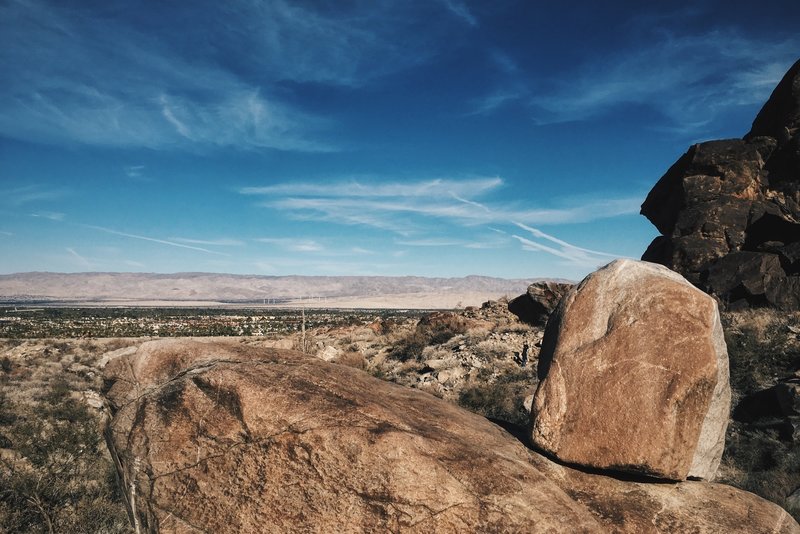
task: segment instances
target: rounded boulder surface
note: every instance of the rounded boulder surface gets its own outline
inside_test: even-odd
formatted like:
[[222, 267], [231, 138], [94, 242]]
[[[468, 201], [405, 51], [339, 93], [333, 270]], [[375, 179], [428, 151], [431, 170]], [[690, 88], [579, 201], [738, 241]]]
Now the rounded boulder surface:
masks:
[[597, 468], [678, 480], [690, 477], [712, 479], [718, 467], [724, 446], [731, 397], [727, 351], [716, 302], [664, 266], [629, 260], [618, 260], [588, 276], [564, 298], [547, 324], [538, 370], [541, 381], [535, 394], [532, 412], [532, 441], [536, 446], [566, 462]]
[[105, 434], [135, 531], [144, 533], [423, 532], [627, 533], [694, 532], [699, 534], [765, 532], [799, 534], [800, 527], [783, 509], [752, 494], [723, 485], [691, 481], [668, 485], [631, 481], [579, 471], [534, 452], [509, 433], [485, 419], [425, 393], [384, 382], [359, 371], [291, 351], [249, 347], [234, 340], [168, 340], [143, 343], [134, 354], [119, 355], [106, 369], [107, 397], [113, 415]]

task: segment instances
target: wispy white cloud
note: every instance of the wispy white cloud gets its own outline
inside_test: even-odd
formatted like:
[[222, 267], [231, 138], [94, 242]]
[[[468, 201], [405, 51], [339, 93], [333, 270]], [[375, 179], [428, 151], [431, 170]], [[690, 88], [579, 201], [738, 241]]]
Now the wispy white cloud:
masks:
[[286, 250], [294, 252], [320, 252], [324, 250], [324, 247], [316, 241], [311, 239], [293, 238], [256, 238], [255, 241], [262, 243], [278, 246]]
[[487, 115], [492, 113], [512, 102], [518, 102], [529, 96], [528, 90], [518, 89], [511, 90], [507, 88], [501, 88], [489, 94], [472, 101], [470, 110], [465, 114], [470, 115]]
[[448, 247], [465, 245], [465, 241], [440, 238], [426, 238], [428, 239], [399, 240], [395, 241], [396, 244], [404, 246], [423, 247]]
[[[100, 24], [96, 19], [97, 11], [40, 0], [6, 3], [0, 9], [0, 68], [18, 74], [0, 87], [0, 133], [11, 137], [42, 142], [165, 148], [204, 145], [275, 148], [289, 150], [329, 150], [329, 146], [311, 139], [310, 134], [324, 123], [263, 93], [260, 86], [213, 62], [187, 56], [178, 35], [190, 40], [196, 37], [192, 32], [162, 35], [162, 39], [150, 38], [145, 28], [137, 28], [134, 17], [127, 17], [124, 8], [116, 15], [107, 12]], [[58, 50], [61, 68], [39, 69], [39, 65], [49, 62], [53, 50]], [[283, 56], [261, 48], [262, 59]], [[163, 15], [180, 16], [167, 9]], [[226, 19], [213, 23], [219, 29]]]
[[224, 256], [228, 256], [230, 255], [221, 252], [187, 244], [156, 238], [123, 232], [108, 228], [92, 225], [80, 224], [79, 226], [118, 236], [145, 241], [175, 247], [193, 250], [203, 252], [208, 254]]
[[[315, 83], [352, 87], [368, 83], [376, 77], [424, 62], [434, 54], [428, 39], [440, 24], [434, 17], [419, 16], [434, 9], [422, 5], [409, 10], [404, 2], [357, 3], [332, 9], [282, 0], [266, 2], [197, 0], [190, 11], [180, 4], [160, 6], [157, 25], [133, 5], [104, 10], [52, 0], [27, 0], [0, 3], [0, 71], [16, 73], [0, 86], [0, 135], [36, 142], [158, 148], [190, 148], [224, 146], [305, 151], [330, 151], [338, 147], [322, 139], [329, 123], [286, 98], [285, 83]], [[455, 0], [452, 8], [468, 21], [473, 16]], [[181, 31], [158, 31], [170, 27], [181, 27]], [[54, 51], [58, 51], [58, 64], [52, 62]], [[420, 31], [414, 24], [426, 26], [429, 31]], [[236, 58], [220, 62], [221, 57]]]
[[5, 231], [0, 230], [0, 235], [5, 236], [11, 236], [15, 235], [11, 232]]
[[65, 217], [65, 213], [56, 212], [42, 211], [29, 214], [32, 217], [39, 218], [43, 218], [54, 221], [62, 221]]
[[388, 182], [369, 184], [357, 182], [342, 182], [329, 184], [291, 183], [277, 184], [269, 186], [240, 188], [240, 193], [248, 195], [263, 195], [269, 198], [258, 205], [284, 212], [297, 219], [322, 221], [341, 224], [370, 226], [411, 238], [425, 229], [424, 219], [449, 220], [456, 224], [470, 226], [518, 221], [524, 224], [562, 224], [586, 222], [599, 219], [637, 213], [641, 202], [641, 196], [611, 199], [594, 199], [561, 208], [534, 208], [506, 203], [502, 206], [475, 199], [487, 195], [504, 185], [502, 179], [495, 177], [485, 179]]
[[132, 165], [124, 167], [123, 171], [127, 177], [133, 180], [141, 180], [145, 178], [144, 174], [145, 166], [143, 165]]
[[245, 242], [241, 240], [229, 238], [207, 239], [197, 239], [177, 237], [171, 237], [167, 239], [174, 242], [193, 245], [212, 246], [244, 246]]
[[564, 259], [566, 264], [591, 269], [595, 269], [609, 262], [608, 256], [617, 257], [613, 255], [602, 254], [602, 256], [585, 252], [578, 247], [568, 246], [563, 246], [553, 247], [516, 235], [511, 236], [521, 243], [523, 250], [538, 252], [543, 252]]
[[662, 31], [652, 32], [640, 39], [641, 46], [627, 48], [620, 52], [608, 54], [604, 52], [602, 57], [587, 56], [587, 62], [548, 86], [538, 87], [530, 99], [538, 122], [545, 123], [582, 120], [602, 114], [623, 105], [638, 104], [653, 107], [674, 123], [698, 129], [726, 110], [736, 106], [763, 103], [783, 74], [796, 58], [800, 43], [800, 36], [779, 39], [750, 38], [735, 30], [714, 29], [701, 34], [679, 35]]
[[88, 270], [92, 270], [92, 264], [86, 258], [81, 255], [74, 249], [70, 247], [64, 249], [69, 253], [71, 257], [77, 261], [80, 265]]
[[496, 239], [494, 240], [489, 240], [469, 242], [465, 244], [465, 248], [478, 250], [482, 250], [497, 249], [505, 247], [508, 243], [508, 239]]
[[459, 0], [441, 0], [442, 4], [451, 12], [470, 26], [478, 26], [478, 20], [464, 3]]
[[448, 179], [437, 179], [418, 181], [398, 181], [392, 182], [369, 180], [330, 181], [325, 183], [283, 183], [266, 186], [244, 187], [239, 188], [239, 193], [249, 195], [297, 196], [328, 197], [374, 197], [378, 198], [389, 197], [425, 197], [447, 195], [480, 195], [502, 186], [503, 182], [501, 177], [464, 178], [460, 180]]
[[61, 199], [70, 193], [67, 189], [58, 187], [53, 187], [37, 184], [27, 184], [29, 185], [0, 190], [0, 205], [17, 207], [32, 203], [47, 202]]
[[[394, 240], [395, 245], [403, 247], [460, 247], [477, 250], [505, 247], [512, 242], [510, 233], [496, 226], [514, 225], [532, 234], [535, 239], [513, 236], [527, 250], [536, 250], [555, 255], [576, 265], [584, 266], [601, 258], [617, 257], [613, 254], [576, 246], [531, 226], [583, 223], [601, 219], [638, 213], [642, 195], [620, 198], [589, 198], [560, 207], [537, 208], [527, 203], [499, 203], [491, 198], [504, 184], [500, 177], [459, 180], [384, 181], [377, 183], [362, 181], [338, 181], [323, 183], [282, 183], [261, 187], [240, 187], [239, 192], [244, 195], [268, 197], [258, 204], [297, 219], [349, 225], [362, 225], [394, 233], [403, 237]], [[284, 238], [268, 238], [261, 241], [287, 247], [300, 241]], [[473, 227], [486, 226], [492, 234], [476, 237]], [[471, 238], [458, 237], [465, 227], [471, 229]], [[395, 250], [399, 254], [405, 254], [407, 250]]]
[[564, 241], [535, 228], [530, 227], [521, 223], [515, 222], [514, 224], [520, 228], [529, 232], [534, 236], [554, 243], [565, 249], [596, 255], [614, 257], [620, 257], [616, 254], [611, 254], [594, 250], [578, 247]]
[[554, 246], [516, 235], [510, 236], [520, 242], [524, 250], [543, 252], [561, 258], [571, 265], [589, 268], [596, 268], [608, 262], [610, 258], [619, 258], [624, 256], [617, 254], [598, 251], [577, 246], [537, 229], [517, 222], [513, 223], [518, 227], [527, 231], [536, 238], [550, 243]]

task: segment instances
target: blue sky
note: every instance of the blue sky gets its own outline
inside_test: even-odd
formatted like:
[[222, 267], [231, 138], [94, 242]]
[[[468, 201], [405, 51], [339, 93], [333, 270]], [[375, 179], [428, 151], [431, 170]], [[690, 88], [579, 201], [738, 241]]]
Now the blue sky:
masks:
[[743, 135], [784, 71], [800, 56], [800, 2], [570, 2], [428, 0], [317, 1], [197, 0], [192, 2], [8, 0], [0, 4], [0, 238], [0, 273], [31, 271], [223, 272], [245, 274], [387, 275], [537, 277], [578, 278], [616, 257], [639, 257], [657, 231], [637, 210], [650, 188], [692, 142]]

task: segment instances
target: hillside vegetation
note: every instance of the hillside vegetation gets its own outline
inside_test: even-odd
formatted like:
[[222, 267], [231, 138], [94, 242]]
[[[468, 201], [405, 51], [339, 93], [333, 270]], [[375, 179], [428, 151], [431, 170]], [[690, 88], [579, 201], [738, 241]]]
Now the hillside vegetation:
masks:
[[[129, 350], [148, 338], [56, 339], [0, 340], [0, 521], [0, 532], [130, 532], [123, 501], [115, 480], [114, 468], [103, 443], [101, 429], [106, 414], [99, 395], [103, 387], [102, 370], [109, 356]], [[520, 323], [503, 302], [492, 302], [479, 309], [435, 313], [424, 317], [362, 313], [344, 323], [324, 322], [308, 328], [304, 339], [297, 329], [280, 335], [227, 337], [229, 343], [304, 349], [320, 357], [363, 370], [375, 376], [425, 391], [488, 417], [515, 432], [528, 423], [526, 404], [536, 387], [536, 362], [543, 329]], [[800, 513], [787, 499], [800, 485], [800, 446], [795, 435], [786, 432], [786, 421], [777, 416], [731, 421], [720, 476], [721, 481], [758, 494], [789, 509], [797, 519]], [[735, 406], [800, 370], [800, 315], [756, 310], [722, 314], [731, 363], [731, 380]], [[529, 361], [523, 367], [521, 354], [526, 344]]]

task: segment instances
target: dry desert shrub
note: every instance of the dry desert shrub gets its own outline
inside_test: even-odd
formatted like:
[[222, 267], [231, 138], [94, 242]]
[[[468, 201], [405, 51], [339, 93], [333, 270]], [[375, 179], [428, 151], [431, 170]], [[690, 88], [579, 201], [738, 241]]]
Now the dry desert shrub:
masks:
[[361, 352], [353, 350], [349, 350], [344, 352], [337, 358], [336, 362], [340, 364], [362, 370], [367, 369], [367, 360]]
[[493, 379], [482, 372], [477, 384], [462, 389], [459, 395], [457, 403], [462, 407], [491, 419], [513, 424], [519, 426], [524, 426], [528, 424], [529, 415], [523, 405], [525, 396], [535, 390], [535, 370], [532, 366], [509, 372], [503, 373]]
[[730, 362], [731, 386], [739, 395], [746, 395], [773, 385], [777, 379], [787, 376], [800, 368], [800, 338], [791, 329], [800, 327], [800, 313], [788, 313], [765, 309], [755, 309], [743, 311], [723, 313], [722, 318]]
[[[779, 439], [775, 433], [768, 431], [759, 431], [734, 422], [728, 433], [723, 460], [724, 474], [720, 481], [754, 493], [786, 508], [786, 498], [794, 491], [800, 488], [800, 446], [791, 442]], [[800, 522], [800, 515], [795, 511], [793, 515]]]
[[510, 349], [507, 344], [499, 343], [495, 341], [485, 340], [478, 343], [473, 349], [476, 355], [483, 360], [490, 362], [510, 358], [513, 353]]
[[100, 532], [113, 533], [130, 532], [127, 516], [117, 486], [112, 463], [104, 454], [98, 417], [89, 411], [86, 405], [72, 396], [70, 383], [57, 379], [51, 381], [50, 386], [33, 405], [16, 404], [8, 400], [4, 394], [0, 395], [0, 440], [9, 451], [0, 456], [0, 532]]
[[415, 329], [397, 342], [392, 348], [391, 358], [403, 362], [410, 360], [419, 360], [424, 349], [429, 346], [445, 343], [456, 335], [463, 334], [467, 331], [467, 323], [461, 315], [447, 312], [436, 312], [423, 317], [418, 323]]
[[[788, 313], [765, 309], [755, 309], [722, 314], [730, 362], [730, 378], [733, 395], [732, 409], [735, 417], [747, 403], [752, 405], [755, 399], [759, 399], [758, 404], [767, 414], [769, 406], [762, 404], [769, 401], [765, 391], [781, 380], [797, 372], [800, 364], [800, 313]], [[787, 497], [800, 487], [800, 444], [791, 435], [791, 422], [777, 414], [749, 419], [738, 416], [740, 420], [731, 420], [728, 430], [721, 472], [721, 481], [752, 492], [785, 507]], [[800, 516], [794, 511], [795, 518], [800, 520]]]

